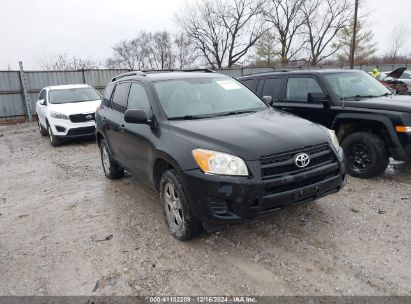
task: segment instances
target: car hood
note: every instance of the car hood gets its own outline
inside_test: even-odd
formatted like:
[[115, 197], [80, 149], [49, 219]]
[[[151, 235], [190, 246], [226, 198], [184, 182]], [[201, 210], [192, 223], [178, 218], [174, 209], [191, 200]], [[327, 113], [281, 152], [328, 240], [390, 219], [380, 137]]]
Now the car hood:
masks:
[[388, 77], [395, 79], [396, 79], [400, 78], [402, 74], [403, 74], [406, 69], [405, 67], [400, 67], [402, 68], [398, 68], [393, 71], [389, 73], [385, 73], [387, 74], [385, 78], [390, 78]]
[[66, 115], [79, 114], [83, 114], [94, 113], [99, 105], [101, 104], [101, 100], [95, 100], [91, 101], [88, 101], [72, 103], [58, 104], [49, 104], [50, 108], [48, 109], [51, 111], [55, 111]]
[[345, 106], [348, 106], [358, 108], [367, 108], [383, 110], [395, 111], [406, 112], [411, 113], [411, 96], [403, 95], [393, 95], [391, 96], [374, 98], [370, 98], [352, 101], [345, 101]]
[[200, 148], [214, 150], [239, 156], [247, 160], [256, 160], [263, 156], [291, 151], [313, 146], [329, 142], [329, 137], [322, 128], [315, 124], [304, 119], [288, 114], [271, 109], [254, 113], [231, 116], [197, 120], [170, 121], [169, 128], [171, 133], [191, 143], [193, 148]]

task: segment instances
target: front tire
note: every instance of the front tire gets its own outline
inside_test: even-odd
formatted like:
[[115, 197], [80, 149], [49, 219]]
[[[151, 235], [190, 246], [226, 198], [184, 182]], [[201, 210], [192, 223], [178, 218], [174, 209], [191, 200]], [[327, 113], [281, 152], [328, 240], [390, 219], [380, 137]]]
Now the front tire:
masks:
[[39, 120], [37, 120], [39, 131], [42, 136], [47, 136], [48, 134], [47, 128], [46, 130], [41, 124]]
[[100, 151], [103, 168], [104, 173], [107, 178], [113, 180], [121, 178], [124, 176], [124, 170], [118, 164], [113, 161], [108, 148], [107, 144], [105, 140], [102, 140], [100, 144]]
[[389, 162], [389, 157], [387, 147], [381, 137], [373, 133], [367, 132], [357, 132], [350, 135], [344, 139], [341, 145], [344, 151], [347, 170], [348, 173], [353, 176], [365, 179], [376, 177], [382, 175], [385, 171]]
[[163, 175], [160, 184], [160, 197], [163, 207], [164, 214], [168, 228], [173, 237], [181, 241], [187, 241], [200, 235], [202, 231], [202, 223], [195, 218], [192, 214], [187, 203], [187, 200], [184, 193], [182, 185], [178, 178], [177, 173], [173, 170], [168, 170]]
[[55, 136], [52, 132], [52, 130], [49, 124], [48, 126], [47, 133], [48, 133], [51, 146], [56, 147], [60, 145], [62, 144], [60, 143], [62, 143], [60, 139]]

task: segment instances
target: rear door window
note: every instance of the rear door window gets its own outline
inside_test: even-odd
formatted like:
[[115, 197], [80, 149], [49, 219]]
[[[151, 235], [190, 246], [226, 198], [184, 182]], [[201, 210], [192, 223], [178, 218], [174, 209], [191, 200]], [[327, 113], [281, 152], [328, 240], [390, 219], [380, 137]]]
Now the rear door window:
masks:
[[286, 99], [290, 101], [304, 102], [308, 102], [308, 93], [324, 93], [317, 81], [313, 78], [309, 77], [302, 77], [298, 78], [288, 78], [286, 94]]
[[122, 113], [124, 113], [124, 112], [126, 108], [128, 96], [129, 91], [130, 83], [120, 83], [116, 85], [114, 93], [112, 98], [111, 107], [112, 109]]

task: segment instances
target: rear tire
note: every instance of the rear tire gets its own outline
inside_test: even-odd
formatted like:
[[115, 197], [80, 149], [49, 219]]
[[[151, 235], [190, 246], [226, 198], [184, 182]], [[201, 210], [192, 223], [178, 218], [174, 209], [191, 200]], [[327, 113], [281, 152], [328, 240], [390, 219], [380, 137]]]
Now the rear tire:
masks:
[[353, 176], [365, 179], [376, 177], [382, 175], [385, 171], [389, 162], [389, 156], [387, 148], [381, 137], [373, 133], [367, 132], [357, 132], [350, 135], [344, 139], [341, 145], [344, 151], [347, 170], [348, 173]]
[[164, 216], [169, 230], [173, 237], [181, 241], [187, 241], [199, 236], [202, 232], [203, 228], [202, 223], [193, 216], [189, 208], [185, 194], [181, 183], [175, 170], [168, 170], [163, 175], [160, 184], [160, 198], [163, 205]]
[[124, 172], [123, 168], [113, 161], [108, 148], [107, 144], [105, 140], [102, 140], [100, 144], [100, 151], [103, 169], [104, 173], [107, 178], [111, 180], [115, 180], [123, 177], [124, 176]]
[[49, 124], [48, 127], [47, 133], [49, 136], [49, 138], [51, 146], [56, 147], [60, 145], [61, 145], [62, 141], [54, 135], [53, 136], [52, 130]]

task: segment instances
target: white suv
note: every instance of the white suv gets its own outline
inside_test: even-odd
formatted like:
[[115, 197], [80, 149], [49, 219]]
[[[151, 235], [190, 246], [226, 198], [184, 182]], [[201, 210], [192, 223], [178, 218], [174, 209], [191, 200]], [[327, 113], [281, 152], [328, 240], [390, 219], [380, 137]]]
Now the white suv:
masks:
[[63, 85], [61, 86], [52, 86], [44, 88], [40, 93], [36, 105], [36, 111], [38, 118], [38, 124], [40, 132], [43, 136], [49, 135], [51, 146], [57, 146], [65, 139], [91, 135], [95, 134], [95, 112], [101, 101], [101, 96], [94, 88], [88, 85]]

